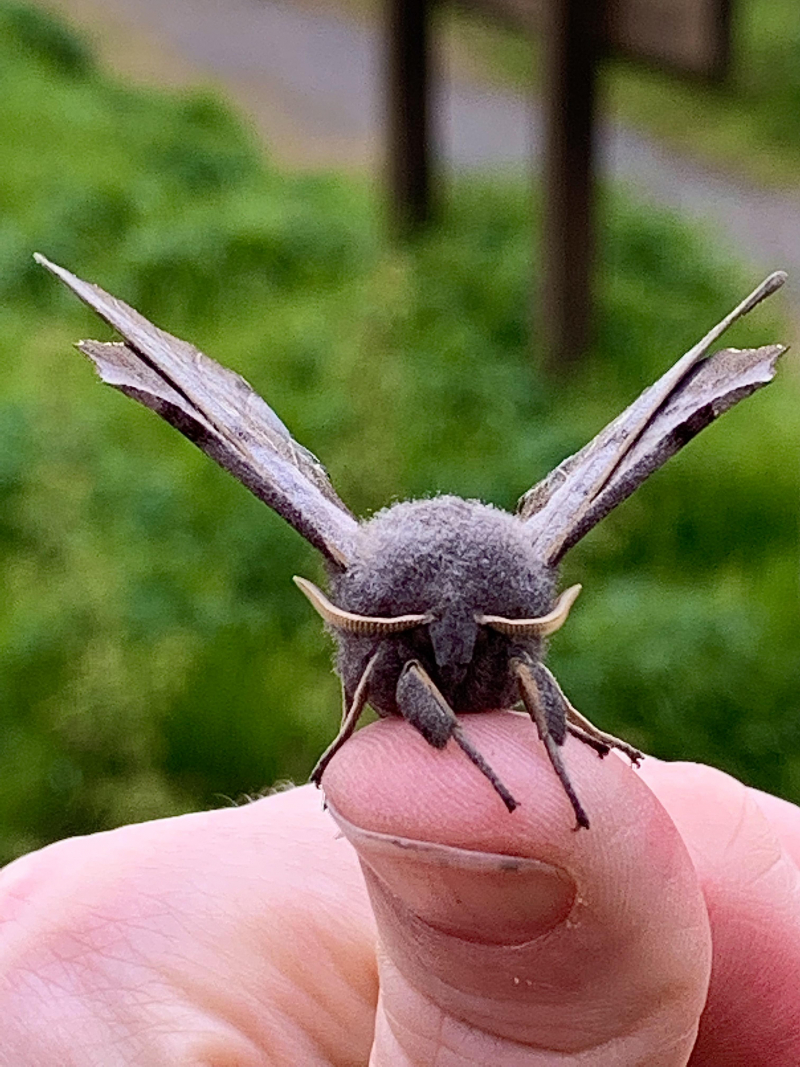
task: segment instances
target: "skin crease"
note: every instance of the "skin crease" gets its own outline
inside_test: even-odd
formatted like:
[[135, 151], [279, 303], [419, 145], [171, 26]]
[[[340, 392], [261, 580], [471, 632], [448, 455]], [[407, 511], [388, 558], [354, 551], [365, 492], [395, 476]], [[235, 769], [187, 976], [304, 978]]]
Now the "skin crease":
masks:
[[323, 783], [340, 831], [315, 789], [304, 786], [245, 806], [143, 824], [60, 843], [9, 865], [0, 875], [0, 1059], [1, 1067], [85, 1067], [342, 1065], [466, 1067], [470, 1065], [664, 1065], [776, 1067], [800, 1062], [800, 874], [800, 809], [749, 789], [711, 768], [646, 760], [638, 774], [613, 754], [602, 762], [583, 745], [568, 741], [564, 754], [593, 822], [591, 830], [574, 833], [571, 811], [527, 719], [505, 712], [464, 718], [464, 727], [519, 795], [522, 807], [509, 816], [489, 785], [453, 745], [437, 753], [402, 721], [383, 720], [359, 732], [332, 761]]

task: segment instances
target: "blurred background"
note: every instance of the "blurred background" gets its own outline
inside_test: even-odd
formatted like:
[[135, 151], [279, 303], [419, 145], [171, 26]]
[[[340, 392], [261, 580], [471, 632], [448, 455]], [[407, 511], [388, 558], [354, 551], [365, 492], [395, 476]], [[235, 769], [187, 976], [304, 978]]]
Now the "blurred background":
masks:
[[[322, 577], [320, 563], [299, 536], [156, 417], [99, 384], [71, 342], [109, 332], [30, 259], [35, 249], [95, 281], [249, 378], [300, 440], [323, 459], [342, 497], [362, 516], [400, 497], [452, 492], [512, 508], [519, 495], [598, 430], [774, 267], [795, 271], [787, 290], [730, 333], [732, 345], [794, 340], [800, 315], [800, 12], [794, 0], [746, 0], [713, 6], [710, 50], [697, 68], [674, 58], [676, 0], [663, 0], [674, 21], [639, 24], [635, 8], [576, 52], [551, 19], [573, 0], [555, 0], [528, 25], [507, 10], [392, 0], [63, 0], [49, 4], [0, 0], [0, 862], [62, 836], [234, 801], [286, 779], [303, 780], [339, 722], [339, 696], [326, 637], [290, 576]], [[706, 431], [568, 555], [564, 580], [583, 582], [584, 595], [552, 646], [550, 663], [572, 701], [600, 726], [661, 757], [708, 761], [761, 788], [800, 802], [800, 605], [798, 596], [800, 372], [790, 352], [775, 382]], [[558, 205], [558, 121], [574, 107], [583, 118], [584, 215]], [[587, 314], [571, 314], [570, 278]], [[570, 317], [583, 331], [569, 347]]]

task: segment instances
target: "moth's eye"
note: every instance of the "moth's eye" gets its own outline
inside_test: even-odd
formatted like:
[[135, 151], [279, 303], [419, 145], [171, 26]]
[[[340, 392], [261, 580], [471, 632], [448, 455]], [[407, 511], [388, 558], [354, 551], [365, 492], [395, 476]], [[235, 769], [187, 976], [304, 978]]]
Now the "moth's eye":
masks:
[[577, 584], [564, 591], [558, 599], [552, 611], [545, 616], [528, 619], [508, 619], [500, 616], [476, 615], [476, 622], [509, 636], [522, 637], [544, 637], [558, 630], [566, 620], [572, 605], [581, 591], [581, 585]]
[[390, 617], [365, 616], [344, 610], [332, 604], [319, 588], [309, 581], [296, 575], [293, 580], [325, 622], [342, 631], [363, 636], [379, 636], [393, 634], [428, 624], [434, 617], [429, 614], [412, 614]]

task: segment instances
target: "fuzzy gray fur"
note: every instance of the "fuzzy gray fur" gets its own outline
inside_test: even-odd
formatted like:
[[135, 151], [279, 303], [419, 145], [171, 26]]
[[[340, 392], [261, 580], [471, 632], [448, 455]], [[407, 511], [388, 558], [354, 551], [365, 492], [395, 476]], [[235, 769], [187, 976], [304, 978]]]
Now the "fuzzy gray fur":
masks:
[[[541, 639], [515, 640], [475, 623], [476, 614], [499, 615], [508, 618], [539, 618], [552, 608], [556, 574], [537, 558], [523, 523], [509, 513], [488, 505], [451, 496], [442, 496], [434, 499], [403, 502], [381, 511], [362, 527], [356, 555], [345, 572], [332, 576], [332, 600], [342, 609], [370, 616], [430, 613], [435, 617], [430, 625], [380, 639], [381, 655], [370, 682], [370, 703], [380, 715], [402, 714], [396, 699], [397, 682], [404, 664], [414, 658], [422, 664], [456, 713], [478, 712], [511, 706], [518, 700], [515, 680], [509, 669], [510, 658], [523, 650], [536, 660], [542, 655]], [[339, 648], [337, 666], [349, 700], [376, 645], [376, 639], [354, 635], [330, 628]]]

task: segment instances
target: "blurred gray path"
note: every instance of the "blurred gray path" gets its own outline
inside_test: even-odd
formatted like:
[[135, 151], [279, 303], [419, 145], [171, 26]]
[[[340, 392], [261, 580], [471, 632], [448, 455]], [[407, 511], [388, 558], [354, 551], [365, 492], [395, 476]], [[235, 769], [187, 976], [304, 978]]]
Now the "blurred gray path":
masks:
[[[308, 5], [284, 0], [104, 0], [102, 16], [95, 0], [55, 0], [57, 6], [93, 26], [111, 13], [131, 30], [123, 45], [130, 52], [136, 32], [149, 34], [149, 52], [163, 51], [162, 62], [184, 64], [196, 76], [218, 82], [241, 104], [278, 156], [291, 163], [359, 167], [380, 161], [382, 121], [381, 42], [377, 28], [353, 21], [327, 4]], [[624, 183], [639, 199], [678, 211], [708, 230], [711, 240], [757, 272], [782, 267], [790, 273], [789, 295], [794, 311], [800, 311], [800, 191], [764, 191], [716, 173], [620, 125], [606, 125], [601, 132], [602, 175]], [[523, 167], [540, 154], [541, 120], [532, 104], [511, 92], [469, 83], [442, 70], [435, 110], [437, 138], [444, 161], [458, 168]]]

